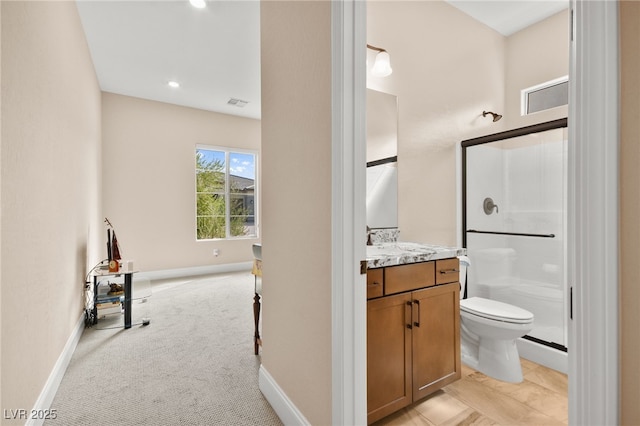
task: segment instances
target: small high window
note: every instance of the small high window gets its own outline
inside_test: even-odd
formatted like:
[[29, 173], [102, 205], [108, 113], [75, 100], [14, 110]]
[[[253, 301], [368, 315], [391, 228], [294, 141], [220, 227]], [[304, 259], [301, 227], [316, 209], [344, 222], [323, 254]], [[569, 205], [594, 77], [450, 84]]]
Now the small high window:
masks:
[[569, 104], [568, 103], [568, 75], [560, 78], [544, 83], [525, 89], [521, 91], [522, 102], [521, 115], [526, 115]]
[[257, 237], [256, 202], [256, 167], [257, 153], [252, 151], [230, 150], [226, 148], [204, 146], [198, 145], [196, 149], [195, 157], [196, 183], [196, 235], [198, 240], [242, 238], [240, 237]]

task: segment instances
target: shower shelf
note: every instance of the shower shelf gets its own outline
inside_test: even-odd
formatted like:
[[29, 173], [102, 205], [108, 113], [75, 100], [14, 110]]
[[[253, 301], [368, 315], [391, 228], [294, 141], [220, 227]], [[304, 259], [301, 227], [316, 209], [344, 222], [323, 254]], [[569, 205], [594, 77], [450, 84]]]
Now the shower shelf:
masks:
[[469, 233], [490, 234], [498, 235], [519, 236], [530, 237], [551, 238], [555, 238], [555, 234], [547, 234], [525, 233], [506, 232], [492, 231], [481, 231], [472, 229], [465, 232]]

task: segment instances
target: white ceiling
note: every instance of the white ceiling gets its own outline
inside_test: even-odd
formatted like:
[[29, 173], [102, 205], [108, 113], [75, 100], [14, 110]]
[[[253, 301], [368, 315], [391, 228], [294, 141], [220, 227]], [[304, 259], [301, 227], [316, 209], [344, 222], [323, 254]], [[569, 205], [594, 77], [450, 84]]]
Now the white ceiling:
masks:
[[[160, 1], [77, 0], [78, 8], [101, 89], [109, 92], [251, 118], [260, 118], [260, 18], [258, 1], [235, 1], [207, 0], [207, 8], [194, 9], [187, 0], [173, 1]], [[454, 6], [506, 36], [568, 7], [568, 0], [547, 1], [533, 0], [488, 1], [484, 0], [445, 0]], [[227, 103], [232, 98], [249, 102], [242, 108]], [[167, 85], [168, 80], [178, 81], [182, 87], [174, 89]]]
[[509, 36], [564, 9], [568, 8], [570, 0], [495, 0], [491, 1], [483, 0], [444, 0], [450, 4], [505, 36]]
[[[77, 4], [101, 89], [104, 91], [224, 113], [255, 118], [260, 118], [260, 66], [259, 1], [209, 1], [205, 9], [194, 9], [187, 0], [175, 1], [105, 1], [79, 0]], [[242, 108], [227, 104], [231, 97], [249, 102]], [[169, 80], [176, 80], [182, 85], [175, 90], [166, 85]]]

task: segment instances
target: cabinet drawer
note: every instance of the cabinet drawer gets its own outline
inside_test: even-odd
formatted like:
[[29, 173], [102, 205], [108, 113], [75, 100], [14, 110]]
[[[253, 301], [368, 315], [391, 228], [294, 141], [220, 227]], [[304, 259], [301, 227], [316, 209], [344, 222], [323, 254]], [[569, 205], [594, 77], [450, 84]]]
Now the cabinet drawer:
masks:
[[383, 279], [384, 277], [383, 272], [384, 268], [368, 269], [367, 272], [367, 298], [369, 299], [383, 296]]
[[385, 268], [385, 284], [384, 295], [391, 294], [427, 287], [435, 285], [435, 262], [426, 262], [409, 264], [390, 267]]
[[436, 284], [442, 284], [455, 282], [459, 282], [459, 260], [456, 258], [450, 258], [452, 259], [436, 260], [435, 276]]

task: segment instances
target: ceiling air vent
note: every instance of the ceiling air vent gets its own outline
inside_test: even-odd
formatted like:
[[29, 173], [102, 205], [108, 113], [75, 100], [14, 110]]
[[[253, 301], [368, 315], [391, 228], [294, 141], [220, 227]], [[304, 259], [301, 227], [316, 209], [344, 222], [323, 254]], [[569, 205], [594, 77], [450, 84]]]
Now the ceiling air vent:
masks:
[[250, 102], [248, 101], [247, 101], [235, 98], [230, 98], [228, 102], [226, 102], [230, 105], [233, 105], [241, 108], [245, 106]]

